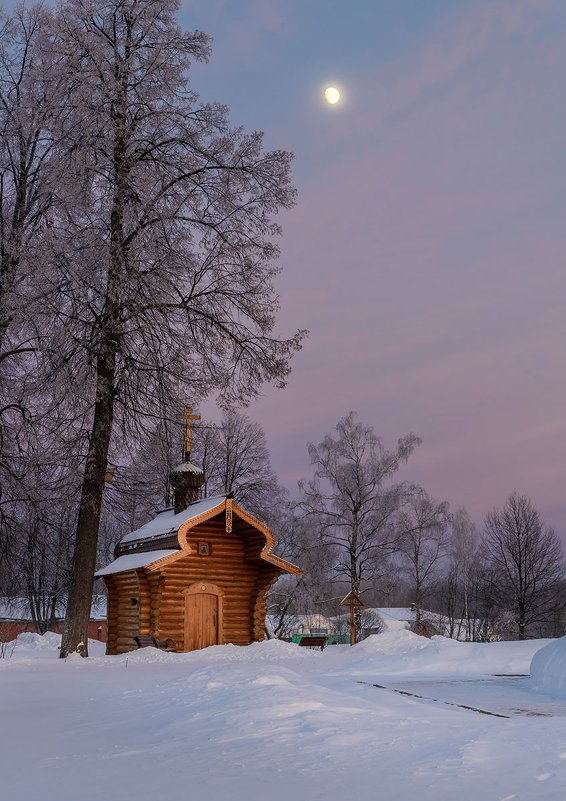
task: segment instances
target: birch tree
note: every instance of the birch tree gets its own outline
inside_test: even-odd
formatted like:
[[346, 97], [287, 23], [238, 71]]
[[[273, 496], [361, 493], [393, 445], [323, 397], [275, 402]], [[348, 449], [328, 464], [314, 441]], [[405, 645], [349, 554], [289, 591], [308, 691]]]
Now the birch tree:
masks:
[[152, 416], [165, 380], [185, 388], [186, 397], [202, 396], [216, 390], [222, 402], [244, 402], [255, 395], [264, 380], [283, 387], [292, 353], [299, 347], [303, 331], [284, 339], [273, 333], [278, 302], [273, 287], [277, 211], [294, 203], [289, 152], [264, 152], [261, 134], [230, 128], [225, 106], [200, 104], [187, 79], [191, 60], [207, 61], [210, 41], [203, 32], [183, 33], [176, 22], [177, 0], [67, 0], [56, 10], [53, 46], [68, 86], [66, 106], [70, 110], [61, 133], [58, 158], [65, 168], [67, 205], [53, 220], [52, 258], [58, 269], [57, 303], [45, 311], [56, 323], [64, 364], [80, 378], [79, 397], [88, 406], [89, 424], [69, 599], [61, 652], [87, 654], [87, 630], [101, 501], [108, 455], [116, 425], [131, 426]]
[[400, 532], [394, 521], [407, 488], [405, 484], [391, 482], [400, 467], [420, 443], [420, 439], [412, 433], [398, 440], [395, 450], [387, 450], [371, 427], [364, 425], [353, 411], [337, 423], [335, 436], [327, 435], [319, 445], [309, 444], [308, 449], [314, 471], [313, 479], [300, 483], [299, 506], [318, 532], [322, 542], [336, 548], [337, 559], [334, 569], [335, 576], [347, 579], [352, 592], [359, 594], [367, 580], [375, 576], [379, 569], [381, 556], [390, 552], [399, 539]]

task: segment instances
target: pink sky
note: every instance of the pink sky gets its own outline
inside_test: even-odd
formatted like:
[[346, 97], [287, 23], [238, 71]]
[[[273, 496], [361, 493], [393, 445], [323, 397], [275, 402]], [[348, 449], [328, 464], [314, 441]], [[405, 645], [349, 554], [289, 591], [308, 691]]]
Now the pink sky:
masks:
[[[412, 429], [424, 442], [403, 474], [454, 506], [465, 505], [478, 523], [514, 489], [529, 496], [561, 534], [566, 535], [566, 482], [565, 269], [566, 128], [564, 88], [566, 69], [566, 9], [562, 2], [434, 2], [412, 27], [408, 14], [414, 2], [390, 3], [329, 4], [329, 21], [323, 35], [337, 43], [330, 49], [307, 11], [295, 2], [263, 4], [260, 17], [253, 2], [241, 2], [242, 16], [231, 25], [224, 2], [193, 23], [214, 34], [219, 57], [195, 75], [195, 87], [210, 68], [206, 93], [230, 104], [236, 122], [265, 129], [267, 146], [294, 149], [299, 203], [283, 220], [280, 331], [307, 326], [311, 332], [284, 392], [269, 390], [249, 411], [266, 429], [276, 470], [290, 489], [309, 472], [306, 442], [317, 442], [352, 408], [389, 444]], [[338, 108], [325, 107], [319, 97], [327, 76], [345, 86], [345, 102]], [[384, 55], [378, 44], [388, 24], [396, 41]], [[281, 63], [290, 63], [287, 84], [281, 77]], [[221, 80], [229, 62], [232, 66], [229, 82]], [[371, 21], [375, 23], [376, 47], [372, 49]], [[404, 31], [410, 31], [411, 47], [405, 46]], [[334, 66], [331, 50], [340, 53]]]

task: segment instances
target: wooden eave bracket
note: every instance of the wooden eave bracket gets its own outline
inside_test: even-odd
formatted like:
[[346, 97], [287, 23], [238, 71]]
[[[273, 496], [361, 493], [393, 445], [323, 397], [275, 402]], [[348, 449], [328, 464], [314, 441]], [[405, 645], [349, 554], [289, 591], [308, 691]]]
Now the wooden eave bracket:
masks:
[[259, 521], [232, 501], [232, 506], [233, 510], [239, 517], [264, 534], [266, 539], [266, 543], [259, 555], [261, 560], [268, 562], [291, 574], [299, 575], [305, 573], [302, 569], [284, 560], [272, 553], [275, 543], [275, 539], [271, 530], [264, 524]]

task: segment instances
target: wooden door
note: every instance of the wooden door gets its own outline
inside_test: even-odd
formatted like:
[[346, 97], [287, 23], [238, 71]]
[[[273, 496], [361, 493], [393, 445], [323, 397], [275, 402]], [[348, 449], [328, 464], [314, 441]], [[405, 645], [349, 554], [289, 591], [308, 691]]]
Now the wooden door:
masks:
[[201, 649], [211, 645], [218, 644], [219, 599], [218, 595], [204, 592], [186, 594], [185, 599], [185, 618], [184, 635], [186, 651]]

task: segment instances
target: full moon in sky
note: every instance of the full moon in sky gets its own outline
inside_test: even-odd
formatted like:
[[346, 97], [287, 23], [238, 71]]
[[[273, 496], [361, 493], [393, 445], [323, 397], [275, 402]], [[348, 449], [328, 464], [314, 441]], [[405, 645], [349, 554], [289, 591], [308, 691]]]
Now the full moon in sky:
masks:
[[324, 92], [324, 96], [327, 102], [332, 105], [336, 104], [340, 99], [340, 93], [338, 89], [334, 87], [327, 87]]

